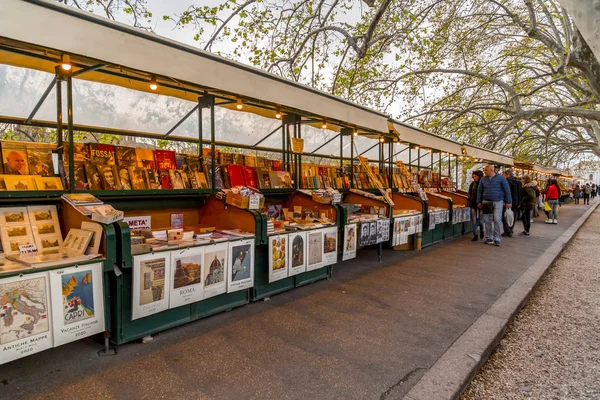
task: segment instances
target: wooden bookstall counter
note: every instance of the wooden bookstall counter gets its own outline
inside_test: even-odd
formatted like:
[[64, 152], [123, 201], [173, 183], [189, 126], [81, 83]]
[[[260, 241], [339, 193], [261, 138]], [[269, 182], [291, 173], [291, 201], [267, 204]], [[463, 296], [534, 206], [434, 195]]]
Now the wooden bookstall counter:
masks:
[[[2, 348], [0, 352], [0, 365], [4, 363], [90, 336], [107, 334], [110, 330], [110, 288], [107, 276], [113, 273], [113, 266], [116, 260], [116, 236], [113, 226], [101, 224], [102, 230], [98, 252], [104, 256], [91, 259], [78, 259], [76, 262], [67, 258], [62, 262], [54, 262], [52, 266], [28, 267], [7, 259], [0, 268], [0, 296], [2, 300], [3, 314], [0, 322], [6, 327], [11, 327], [10, 331], [4, 334]], [[90, 218], [78, 212], [68, 203], [61, 201], [59, 197], [47, 198], [40, 192], [30, 193], [32, 201], [23, 201], [3, 195], [0, 199], [0, 204], [3, 222], [8, 214], [28, 213], [28, 219], [32, 229], [42, 223], [36, 214], [49, 215], [48, 224], [55, 224], [51, 214], [55, 212], [63, 240], [71, 228], [81, 228], [81, 222], [92, 222]], [[50, 212], [46, 209], [36, 211], [27, 210], [27, 206], [50, 207]], [[10, 222], [6, 222], [2, 228], [10, 228]], [[21, 305], [31, 305], [21, 310]], [[17, 301], [22, 295], [24, 301]]]
[[470, 219], [469, 196], [456, 191], [457, 192], [447, 191], [442, 191], [441, 194], [452, 199], [453, 211], [452, 215], [453, 233], [454, 237], [459, 237], [466, 233], [470, 233], [472, 230]]
[[[249, 286], [230, 292], [231, 286], [228, 280], [235, 257], [228, 257], [239, 240], [232, 240], [151, 252], [146, 254], [133, 256], [131, 250], [131, 236], [128, 224], [122, 221], [114, 224], [120, 237], [119, 258], [122, 274], [113, 277], [113, 334], [110, 339], [116, 344], [126, 343], [191, 321], [247, 304], [249, 300]], [[171, 214], [182, 214], [184, 229], [195, 229], [214, 226], [217, 230], [238, 229], [254, 234], [253, 239], [239, 238], [240, 244], [247, 246], [249, 241], [252, 261], [251, 270], [258, 259], [256, 251], [262, 232], [262, 220], [257, 212], [228, 205], [212, 196], [169, 199], [138, 199], [134, 198], [113, 200], [112, 205], [124, 211], [126, 217], [143, 216], [150, 216], [153, 229], [168, 229], [171, 225]], [[198, 295], [187, 298], [174, 285], [176, 276], [172, 272], [163, 283], [163, 293], [170, 292], [168, 304], [159, 303], [165, 299], [151, 299], [157, 303], [158, 311], [145, 315], [144, 300], [135, 291], [140, 290], [149, 284], [144, 276], [134, 270], [136, 258], [152, 263], [152, 258], [169, 263], [172, 271], [177, 259], [184, 257], [188, 254], [198, 258], [202, 264], [200, 282], [196, 282], [197, 290], [203, 291], [203, 297]], [[216, 267], [224, 277], [224, 281], [220, 278], [218, 294], [206, 295], [214, 290], [205, 285], [208, 280], [207, 274], [212, 272]], [[173, 304], [175, 298], [179, 299], [177, 303]], [[216, 262], [211, 262], [213, 255]]]
[[427, 193], [428, 201], [428, 216], [427, 220], [428, 228], [427, 232], [423, 232], [423, 240], [422, 247], [426, 247], [433, 244], [438, 243], [448, 238], [453, 237], [453, 228], [451, 220], [452, 208], [452, 199], [448, 197], [438, 194], [429, 192]]
[[338, 241], [337, 222], [339, 218], [339, 210], [336, 206], [318, 203], [309, 196], [300, 192], [280, 191], [265, 194], [265, 209], [279, 207], [293, 211], [294, 207], [300, 207], [316, 212], [318, 216], [323, 213], [332, 221], [336, 221], [336, 225], [308, 230], [289, 231], [267, 234], [266, 228], [269, 217], [264, 211], [259, 214], [264, 218], [265, 235], [262, 244], [256, 248], [257, 260], [255, 264], [255, 284], [251, 291], [251, 300], [255, 301], [319, 280], [330, 277], [331, 266], [337, 262], [337, 253]]
[[[393, 218], [394, 207], [390, 206], [386, 201], [371, 198], [354, 192], [348, 192], [343, 199], [343, 203], [348, 204], [352, 204], [370, 207], [376, 207], [379, 209], [383, 208], [384, 211], [381, 219], [387, 220], [388, 224], [387, 232], [388, 236], [387, 240], [370, 244], [377, 244], [378, 258], [380, 261], [382, 256], [383, 243], [389, 244], [390, 238], [391, 226]], [[357, 234], [358, 238], [357, 247], [365, 247], [360, 245], [362, 238], [366, 235], [366, 230], [362, 224], [358, 223]], [[344, 225], [349, 224], [350, 214], [344, 219]], [[379, 190], [376, 191], [380, 194]], [[358, 235], [359, 231], [361, 235]], [[343, 230], [344, 226], [342, 226]]]
[[[427, 227], [425, 223], [426, 219], [423, 217], [427, 215], [428, 203], [420, 198], [407, 193], [393, 192], [392, 195], [392, 199], [394, 203], [393, 218], [391, 230], [390, 245], [394, 250], [411, 250], [420, 249], [422, 245], [422, 235]], [[415, 213], [407, 213], [407, 210], [412, 210], [421, 215], [421, 221], [420, 228], [417, 228], [415, 233], [409, 235], [407, 243], [400, 244], [396, 244], [397, 240], [393, 237], [402, 233], [398, 231], [403, 227], [397, 223], [397, 220], [410, 215], [415, 215]]]

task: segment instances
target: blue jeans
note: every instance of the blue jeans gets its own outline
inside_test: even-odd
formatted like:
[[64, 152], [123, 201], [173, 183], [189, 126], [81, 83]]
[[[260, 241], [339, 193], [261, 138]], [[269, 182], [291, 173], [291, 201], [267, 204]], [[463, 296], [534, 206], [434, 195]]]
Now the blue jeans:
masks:
[[[483, 214], [483, 221], [485, 225], [486, 235], [486, 240], [492, 240], [497, 243], [501, 242], [502, 225], [502, 221], [503, 201], [493, 201], [493, 213], [487, 214]], [[484, 203], [489, 203], [491, 202], [483, 200]]]
[[479, 235], [478, 234], [477, 229], [479, 226], [480, 232], [483, 232], [483, 225], [480, 216], [481, 212], [479, 209], [475, 208], [471, 208], [471, 218], [473, 234], [475, 236]]
[[548, 203], [551, 208], [550, 212], [549, 213], [549, 219], [558, 219], [558, 208], [559, 204], [558, 200], [547, 200]]

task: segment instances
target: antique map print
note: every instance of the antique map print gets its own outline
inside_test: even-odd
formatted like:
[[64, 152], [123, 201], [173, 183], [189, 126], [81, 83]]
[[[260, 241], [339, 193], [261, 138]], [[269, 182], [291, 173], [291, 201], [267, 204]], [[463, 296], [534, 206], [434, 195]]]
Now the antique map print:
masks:
[[4, 283], [0, 284], [0, 344], [4, 345], [11, 342], [49, 331], [50, 327], [48, 317], [48, 296], [46, 282], [47, 277], [35, 277], [37, 278], [25, 279], [9, 283]]

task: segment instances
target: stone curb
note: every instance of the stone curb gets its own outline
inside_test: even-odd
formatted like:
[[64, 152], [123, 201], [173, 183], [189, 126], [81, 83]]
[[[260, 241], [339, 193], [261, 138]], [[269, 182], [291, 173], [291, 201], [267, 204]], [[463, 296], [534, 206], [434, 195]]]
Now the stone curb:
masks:
[[594, 204], [559, 237], [551, 245], [497, 300], [492, 306], [471, 325], [429, 369], [404, 397], [404, 400], [429, 400], [458, 399], [499, 343], [510, 323], [525, 304], [529, 297], [560, 253], [600, 203]]

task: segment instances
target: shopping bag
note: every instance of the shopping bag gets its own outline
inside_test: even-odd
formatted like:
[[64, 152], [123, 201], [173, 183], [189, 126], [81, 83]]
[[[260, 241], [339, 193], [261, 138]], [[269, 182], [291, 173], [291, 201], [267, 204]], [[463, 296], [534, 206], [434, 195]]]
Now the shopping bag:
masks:
[[538, 199], [538, 208], [541, 210], [545, 209], [544, 208], [544, 202], [541, 196], [539, 196]]
[[514, 223], [514, 214], [512, 210], [510, 209], [508, 209], [505, 211], [504, 218], [508, 226], [512, 227]]
[[551, 209], [551, 207], [547, 201], [545, 201], [544, 204], [544, 210], [549, 212]]

